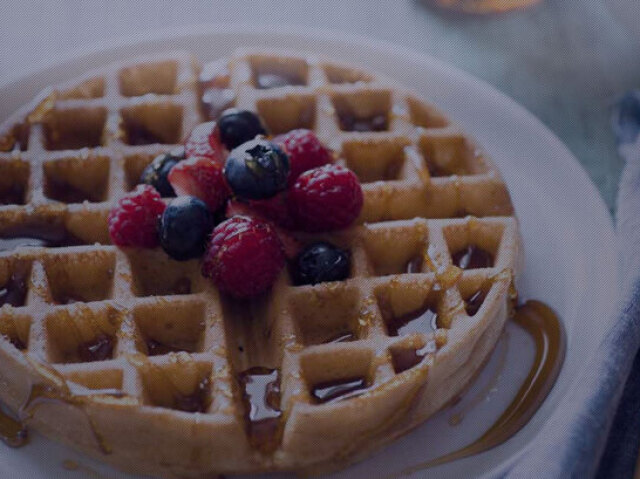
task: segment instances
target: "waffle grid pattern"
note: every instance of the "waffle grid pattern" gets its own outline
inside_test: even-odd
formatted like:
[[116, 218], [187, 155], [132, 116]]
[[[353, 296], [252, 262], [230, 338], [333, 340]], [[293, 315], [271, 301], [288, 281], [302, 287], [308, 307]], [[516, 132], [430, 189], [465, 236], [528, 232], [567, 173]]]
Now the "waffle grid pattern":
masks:
[[[0, 153], [0, 194], [12, 203], [0, 207], [1, 237], [32, 221], [61, 225], [80, 245], [57, 248], [22, 248], [0, 254], [0, 285], [22, 275], [28, 287], [23, 306], [0, 308], [0, 350], [23, 349], [26, 354], [49, 365], [70, 382], [91, 390], [97, 399], [113, 389], [125, 393], [127, 404], [112, 397], [110, 406], [135, 411], [148, 430], [132, 443], [117, 437], [98, 411], [93, 419], [107, 443], [112, 443], [128, 468], [132, 444], [150, 443], [172, 460], [161, 466], [178, 474], [200, 471], [239, 472], [288, 469], [309, 470], [367, 447], [352, 438], [375, 438], [394, 427], [428, 392], [431, 371], [443, 356], [440, 376], [461, 369], [461, 361], [444, 360], [466, 344], [470, 350], [506, 303], [517, 263], [519, 238], [507, 190], [491, 161], [437, 110], [389, 80], [337, 63], [290, 52], [237, 51], [228, 61], [229, 74], [221, 87], [234, 92], [236, 106], [257, 111], [272, 135], [301, 127], [312, 128], [337, 154], [338, 161], [354, 170], [363, 183], [365, 205], [357, 227], [325, 237], [352, 252], [352, 274], [345, 282], [295, 287], [285, 270], [267, 299], [240, 305], [221, 297], [201, 275], [196, 261], [177, 263], [160, 251], [124, 251], [109, 245], [105, 219], [112, 202], [133, 187], [142, 169], [156, 154], [174, 147], [201, 120], [196, 66], [190, 56], [180, 53], [119, 65], [58, 89], [32, 115], [29, 127], [10, 128], [2, 141], [11, 151]], [[236, 375], [255, 366], [281, 369], [281, 425], [270, 444], [255, 444], [247, 431], [247, 413]], [[369, 389], [352, 399], [319, 405], [312, 395], [313, 385], [351, 377], [364, 377]], [[389, 336], [388, 322], [429, 305], [438, 314], [434, 330], [402, 336]], [[462, 271], [452, 265], [452, 254], [472, 243], [492, 254], [492, 267]], [[112, 341], [113, 351], [97, 362], [83, 362], [78, 348], [105, 337]], [[279, 74], [302, 85], [268, 89], [256, 88], [261, 74]], [[401, 351], [421, 351], [426, 357], [406, 370], [398, 370], [395, 358]], [[486, 293], [481, 309], [471, 318], [465, 310], [465, 301], [483, 287]], [[200, 395], [201, 413], [184, 412], [181, 400]], [[416, 416], [421, 420], [453, 398], [443, 396]], [[343, 131], [373, 119], [381, 132]], [[182, 352], [153, 355], [156, 342]], [[346, 332], [354, 341], [332, 343], [330, 339]], [[174, 433], [167, 442], [156, 438], [169, 430]], [[306, 437], [332, 437], [331, 441], [300, 440]], [[195, 447], [211, 453], [192, 457]], [[81, 447], [93, 449], [90, 437]], [[319, 238], [300, 236], [302, 243]], [[141, 470], [156, 472], [152, 464]], [[71, 199], [65, 191], [78, 190]]]

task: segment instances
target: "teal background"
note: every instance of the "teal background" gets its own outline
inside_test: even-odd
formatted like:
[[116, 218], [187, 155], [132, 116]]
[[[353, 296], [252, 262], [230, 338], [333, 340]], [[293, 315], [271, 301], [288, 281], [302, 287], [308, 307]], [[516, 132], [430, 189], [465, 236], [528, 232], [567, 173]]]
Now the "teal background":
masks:
[[578, 158], [600, 190], [608, 206], [613, 210], [622, 161], [617, 155], [609, 124], [611, 107], [619, 95], [631, 88], [640, 88], [640, 45], [609, 10], [605, 0], [544, 0], [540, 5], [524, 11], [486, 17], [475, 17], [445, 13], [428, 8], [423, 0], [312, 0], [150, 1], [124, 1], [70, 0], [58, 2], [3, 0], [0, 4], [0, 80], [19, 74], [43, 62], [55, 61], [56, 56], [90, 43], [166, 27], [175, 27], [212, 22], [231, 22], [304, 25], [342, 30], [390, 41], [429, 54], [452, 64], [488, 82], [526, 107], [560, 137]]

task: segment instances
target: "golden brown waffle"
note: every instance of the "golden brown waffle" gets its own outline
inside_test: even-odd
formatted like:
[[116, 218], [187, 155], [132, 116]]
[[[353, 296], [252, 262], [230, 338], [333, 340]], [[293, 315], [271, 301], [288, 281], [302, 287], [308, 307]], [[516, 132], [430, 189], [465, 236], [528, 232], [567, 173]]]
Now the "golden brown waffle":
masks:
[[[352, 271], [347, 281], [295, 287], [285, 270], [267, 298], [241, 304], [222, 297], [200, 273], [197, 261], [175, 262], [159, 250], [119, 249], [109, 244], [106, 217], [113, 202], [136, 184], [141, 171], [155, 156], [181, 142], [202, 118], [197, 64], [188, 54], [176, 53], [110, 66], [45, 93], [0, 126], [0, 281], [0, 382], [0, 400], [27, 420], [29, 426], [125, 470], [167, 477], [202, 477], [206, 475], [281, 470], [314, 473], [343, 467], [416, 426], [460, 394], [491, 352], [511, 308], [513, 278], [519, 265], [520, 241], [508, 192], [495, 166], [474, 143], [436, 109], [392, 81], [350, 66], [294, 52], [241, 50], [217, 64], [229, 70], [215, 80], [215, 97], [258, 112], [271, 135], [302, 127], [312, 129], [361, 180], [366, 201], [357, 226], [334, 235], [299, 236], [304, 244], [324, 237], [352, 252]], [[45, 238], [35, 246], [25, 246], [25, 235]], [[470, 260], [475, 269], [457, 268]]]

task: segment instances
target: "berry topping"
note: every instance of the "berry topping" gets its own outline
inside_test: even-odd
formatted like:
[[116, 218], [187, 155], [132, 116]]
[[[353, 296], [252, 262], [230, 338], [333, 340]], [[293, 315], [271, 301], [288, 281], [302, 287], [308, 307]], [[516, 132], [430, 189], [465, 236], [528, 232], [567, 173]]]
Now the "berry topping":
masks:
[[282, 147], [284, 151], [288, 154], [290, 163], [289, 185], [292, 185], [300, 174], [308, 170], [327, 164], [332, 163], [333, 159], [331, 151], [319, 141], [314, 132], [306, 129], [296, 129], [282, 135], [277, 136], [273, 141]]
[[246, 298], [258, 295], [268, 290], [273, 284], [284, 265], [285, 259], [282, 245], [274, 229], [267, 223], [254, 218], [242, 216], [235, 216], [219, 224], [213, 231], [210, 243], [204, 256], [202, 268], [203, 275], [212, 279], [214, 283], [221, 291], [237, 298]]
[[108, 227], [111, 240], [116, 246], [126, 246], [152, 248], [158, 245], [157, 223], [166, 206], [162, 201], [160, 195], [151, 185], [139, 185], [134, 191], [119, 200], [116, 205], [110, 212], [108, 218]]
[[[280, 201], [283, 208], [287, 207], [284, 196], [281, 194], [273, 198], [268, 200], [251, 201], [246, 203], [235, 200], [230, 200], [227, 205], [226, 212], [226, 219], [239, 215], [255, 218], [259, 220], [271, 223], [283, 245], [286, 257], [290, 259], [294, 258], [300, 251], [301, 247], [300, 243], [288, 232], [283, 228], [287, 228], [284, 224], [280, 224], [276, 219], [269, 215], [283, 214], [288, 215], [288, 210], [281, 212], [276, 212], [274, 207], [274, 211], [269, 211], [268, 215], [265, 211], [264, 205], [272, 206], [268, 203], [274, 203], [277, 198]], [[286, 221], [291, 222], [290, 218]]]
[[168, 177], [169, 181], [178, 195], [189, 195], [194, 196], [204, 201], [211, 211], [215, 212], [222, 206], [231, 193], [224, 177], [222, 166], [218, 163], [207, 158], [202, 157], [198, 158], [191, 158], [176, 165], [170, 172]]
[[225, 111], [220, 117], [218, 121], [218, 126], [219, 136], [223, 144], [230, 150], [248, 141], [253, 139], [258, 135], [265, 135], [266, 132], [258, 116], [254, 112], [232, 108]]
[[242, 144], [230, 152], [225, 164], [224, 173], [228, 183], [234, 193], [242, 199], [251, 199], [256, 200], [269, 198], [286, 188], [287, 179], [290, 167], [288, 157], [278, 146], [264, 139], [256, 139]]
[[214, 224], [212, 215], [206, 204], [201, 200], [192, 196], [180, 196], [169, 203], [161, 217], [159, 227], [160, 244], [166, 253], [174, 259], [181, 261], [199, 257], [203, 254], [208, 237], [212, 230]]
[[277, 225], [289, 229], [294, 229], [294, 222], [289, 211], [288, 202], [288, 196], [286, 191], [277, 194], [274, 197], [262, 200], [255, 200], [249, 201], [249, 204], [252, 209]]
[[289, 192], [290, 208], [297, 225], [304, 230], [311, 232], [336, 230], [348, 227], [359, 216], [363, 203], [363, 195], [360, 184], [356, 175], [348, 169], [337, 165], [326, 165], [306, 172], [300, 175]]
[[315, 284], [324, 282], [345, 280], [349, 276], [350, 270], [350, 253], [326, 242], [318, 242], [307, 247], [297, 256], [292, 272], [295, 284], [300, 285]]
[[139, 183], [153, 186], [159, 192], [162, 197], [175, 197], [175, 192], [167, 178], [170, 171], [176, 164], [185, 158], [183, 147], [178, 147], [168, 153], [161, 154], [154, 159], [142, 172]]
[[202, 123], [195, 127], [185, 143], [185, 153], [188, 158], [197, 157], [203, 157], [221, 164], [224, 164], [224, 148], [220, 142], [216, 128], [216, 122], [212, 121], [210, 122]]

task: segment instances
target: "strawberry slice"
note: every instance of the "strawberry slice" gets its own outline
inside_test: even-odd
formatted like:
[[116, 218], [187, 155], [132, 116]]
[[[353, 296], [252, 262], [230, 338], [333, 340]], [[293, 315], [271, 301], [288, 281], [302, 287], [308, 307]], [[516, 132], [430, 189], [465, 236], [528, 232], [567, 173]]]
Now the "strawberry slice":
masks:
[[216, 126], [216, 122], [212, 121], [211, 122], [201, 123], [193, 129], [189, 137], [185, 143], [185, 155], [187, 158], [198, 157], [206, 158], [224, 166], [225, 156], [225, 151], [224, 147], [220, 141]]
[[220, 208], [231, 194], [231, 192], [226, 182], [221, 164], [208, 158], [202, 157], [196, 157], [180, 162], [172, 168], [168, 176], [169, 181], [177, 195], [187, 195], [194, 196], [205, 202], [213, 213]]
[[[282, 227], [277, 225], [273, 220], [256, 209], [253, 205], [231, 199], [227, 204], [225, 215], [226, 219], [235, 216], [247, 216], [268, 222], [275, 230], [284, 248], [286, 257], [289, 259], [295, 258], [301, 250], [302, 246], [287, 230]], [[252, 203], [262, 203], [263, 201], [250, 202]]]

